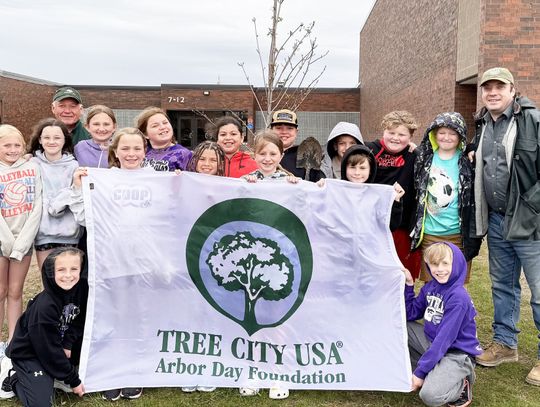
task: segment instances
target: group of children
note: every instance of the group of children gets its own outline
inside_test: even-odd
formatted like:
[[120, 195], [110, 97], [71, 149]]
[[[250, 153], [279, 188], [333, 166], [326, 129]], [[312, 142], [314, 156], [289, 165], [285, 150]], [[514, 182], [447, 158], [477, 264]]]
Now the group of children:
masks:
[[[90, 167], [137, 171], [191, 171], [209, 175], [243, 178], [249, 182], [282, 179], [296, 184], [300, 180], [280, 165], [284, 152], [283, 142], [273, 130], [265, 130], [256, 134], [252, 155], [243, 150], [244, 138], [241, 125], [234, 117], [226, 116], [216, 122], [216, 141], [205, 141], [191, 151], [175, 143], [172, 126], [165, 112], [158, 108], [147, 108], [137, 118], [136, 127], [117, 130], [114, 112], [108, 107], [99, 105], [89, 108], [85, 125], [92, 138], [78, 143], [73, 149], [67, 128], [56, 119], [45, 119], [36, 126], [27, 156], [25, 138], [14, 126], [0, 125], [0, 200], [2, 216], [0, 220], [0, 310], [2, 322], [7, 301], [8, 339], [0, 344], [0, 351], [7, 347], [0, 369], [1, 398], [17, 395], [24, 405], [51, 405], [54, 379], [65, 382], [78, 395], [84, 394], [84, 387], [77, 375], [77, 350], [81, 345], [85, 306], [85, 281], [82, 271], [84, 253], [76, 248], [84, 232], [84, 213], [81, 190], [82, 178]], [[396, 111], [383, 117], [383, 138], [365, 145], [357, 125], [339, 122], [329, 136], [324, 169], [327, 177], [358, 183], [382, 183], [394, 186], [395, 198], [390, 223], [398, 255], [405, 267], [406, 279], [405, 300], [408, 320], [425, 319], [424, 327], [409, 323], [409, 338], [414, 371], [412, 387], [420, 390], [420, 397], [429, 405], [444, 403], [459, 406], [470, 404], [474, 370], [474, 356], [479, 353], [472, 302], [463, 286], [471, 259], [478, 254], [480, 240], [471, 238], [468, 228], [472, 203], [472, 167], [463, 154], [467, 129], [462, 116], [454, 112], [437, 115], [417, 149], [411, 142], [417, 124], [409, 113]], [[34, 247], [45, 290], [32, 300], [22, 315], [22, 291]], [[113, 401], [121, 398], [140, 398], [143, 388], [112, 389], [102, 394], [105, 399]], [[422, 279], [428, 282], [415, 299], [412, 286], [420, 271], [421, 250], [424, 254]], [[276, 388], [269, 393], [272, 398], [286, 398], [288, 390]], [[214, 390], [196, 385], [182, 388], [185, 392]], [[242, 395], [257, 395], [258, 389], [239, 389]], [[452, 374], [440, 373], [442, 364], [450, 366]]]

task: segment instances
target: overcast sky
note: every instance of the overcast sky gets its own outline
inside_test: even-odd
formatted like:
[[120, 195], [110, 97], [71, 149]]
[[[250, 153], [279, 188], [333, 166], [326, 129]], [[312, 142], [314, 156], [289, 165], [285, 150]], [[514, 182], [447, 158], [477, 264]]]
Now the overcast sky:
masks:
[[[90, 1], [46, 0], [0, 0], [0, 70], [12, 72], [60, 83], [79, 85], [142, 85], [179, 84], [247, 84], [238, 63], [243, 61], [254, 86], [262, 86], [261, 71], [256, 50], [252, 19], [256, 18], [265, 54], [269, 43], [268, 30], [270, 23], [272, 0], [94, 0]], [[283, 34], [301, 22], [316, 22], [314, 30], [320, 52], [328, 50], [329, 54], [319, 65], [318, 72], [326, 65], [326, 70], [317, 87], [354, 87], [358, 84], [359, 34], [375, 0], [285, 0], [282, 10], [283, 23], [280, 29]]]

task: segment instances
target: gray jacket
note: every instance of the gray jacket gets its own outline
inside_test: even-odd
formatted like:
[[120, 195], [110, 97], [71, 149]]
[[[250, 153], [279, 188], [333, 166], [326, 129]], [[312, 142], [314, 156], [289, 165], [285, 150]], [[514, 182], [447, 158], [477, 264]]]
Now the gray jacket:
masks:
[[340, 179], [340, 177], [333, 171], [332, 160], [337, 154], [334, 144], [335, 139], [342, 135], [349, 135], [356, 139], [358, 144], [363, 144], [363, 139], [360, 130], [356, 124], [345, 122], [339, 122], [333, 128], [327, 140], [326, 151], [321, 164], [321, 169], [327, 178], [335, 178]]

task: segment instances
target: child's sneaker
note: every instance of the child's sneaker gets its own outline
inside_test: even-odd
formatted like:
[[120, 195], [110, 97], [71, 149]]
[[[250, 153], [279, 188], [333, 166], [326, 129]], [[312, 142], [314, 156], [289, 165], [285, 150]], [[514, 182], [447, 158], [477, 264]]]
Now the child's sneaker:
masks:
[[181, 388], [182, 392], [191, 393], [196, 391], [197, 390], [197, 386], [184, 386]]
[[102, 399], [109, 401], [116, 401], [120, 399], [121, 395], [121, 389], [112, 389], [110, 390], [104, 391], [102, 394]]
[[121, 395], [123, 398], [130, 399], [137, 399], [142, 396], [143, 389], [141, 388], [125, 388], [121, 390]]
[[204, 392], [212, 392], [216, 390], [216, 387], [208, 386], [197, 386], [196, 389], [197, 391]]
[[239, 388], [240, 395], [243, 396], [254, 396], [260, 393], [258, 388], [249, 388], [241, 387], [243, 388]]
[[14, 373], [11, 361], [8, 357], [4, 357], [1, 362], [0, 385], [0, 399], [7, 399], [11, 398], [15, 396], [11, 384], [11, 377]]
[[455, 401], [448, 404], [448, 407], [464, 407], [469, 406], [472, 402], [472, 387], [467, 377], [464, 381], [463, 388], [460, 397], [456, 400]]
[[275, 388], [270, 388], [269, 393], [269, 398], [272, 399], [284, 399], [288, 397], [289, 395], [289, 391], [290, 390], [277, 387], [273, 387]]

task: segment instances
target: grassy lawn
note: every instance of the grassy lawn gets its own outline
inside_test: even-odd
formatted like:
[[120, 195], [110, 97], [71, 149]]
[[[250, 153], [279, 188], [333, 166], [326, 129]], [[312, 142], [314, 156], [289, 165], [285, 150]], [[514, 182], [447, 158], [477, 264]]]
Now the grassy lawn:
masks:
[[[263, 391], [261, 395], [249, 398], [243, 398], [239, 396], [237, 389], [219, 389], [212, 393], [198, 393], [186, 394], [177, 389], [146, 389], [141, 399], [132, 401], [118, 401], [113, 405], [122, 406], [191, 406], [195, 405], [228, 406], [347, 406], [368, 406], [373, 407], [404, 406], [418, 406], [423, 405], [416, 394], [377, 392], [343, 391], [293, 391], [287, 400], [276, 401], [268, 399], [267, 392]], [[474, 404], [480, 406], [508, 406], [531, 407], [540, 405], [540, 388], [525, 383], [525, 377], [536, 361], [537, 333], [532, 320], [531, 310], [529, 305], [530, 297], [525, 281], [523, 280], [522, 312], [520, 325], [519, 362], [504, 364], [496, 368], [476, 368], [477, 380], [473, 390]], [[479, 257], [474, 260], [471, 282], [468, 287], [478, 312], [477, 320], [479, 340], [484, 345], [490, 342], [491, 336], [492, 305], [487, 263], [487, 251], [484, 246]], [[102, 400], [98, 394], [86, 395], [82, 400], [75, 396], [57, 393], [56, 406], [107, 406], [111, 404]], [[33, 266], [27, 280], [25, 291], [26, 300], [41, 290], [40, 278], [37, 269]], [[18, 400], [0, 401], [0, 406], [19, 406]]]

